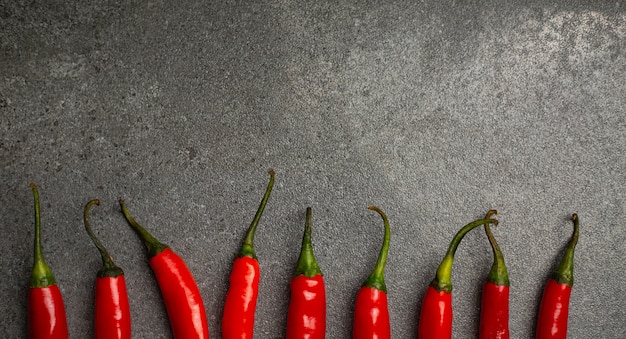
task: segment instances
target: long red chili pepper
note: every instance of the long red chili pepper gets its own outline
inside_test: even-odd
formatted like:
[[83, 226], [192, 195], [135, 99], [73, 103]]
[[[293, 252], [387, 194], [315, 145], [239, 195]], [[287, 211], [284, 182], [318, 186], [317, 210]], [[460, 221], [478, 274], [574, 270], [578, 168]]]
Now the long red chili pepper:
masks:
[[209, 338], [209, 334], [205, 308], [199, 289], [194, 278], [182, 258], [167, 246], [156, 239], [134, 220], [128, 211], [122, 199], [118, 200], [123, 213], [130, 225], [143, 241], [149, 256], [149, 263], [156, 277], [166, 308], [174, 337], [180, 339]]
[[371, 338], [382, 339], [386, 339], [390, 338], [390, 321], [388, 309], [387, 291], [384, 274], [390, 241], [390, 229], [388, 219], [384, 212], [374, 205], [367, 208], [376, 211], [382, 217], [384, 224], [384, 240], [377, 261], [375, 268], [363, 284], [358, 293], [355, 301], [353, 331], [353, 338], [358, 339], [367, 339]]
[[115, 264], [112, 258], [92, 230], [89, 221], [89, 212], [92, 206], [101, 204], [98, 199], [93, 199], [87, 203], [84, 209], [84, 222], [85, 228], [90, 238], [100, 253], [103, 263], [102, 268], [98, 271], [95, 286], [94, 338], [99, 339], [127, 339], [131, 338], [131, 317], [127, 290], [123, 270]]
[[268, 172], [270, 175], [270, 179], [261, 203], [251, 224], [248, 229], [242, 246], [234, 261], [230, 277], [230, 284], [225, 301], [222, 320], [222, 337], [226, 339], [237, 338], [235, 339], [248, 338], [253, 339], [254, 325], [254, 321], [259, 284], [260, 270], [254, 247], [254, 237], [256, 229], [270, 195], [274, 182], [275, 173], [271, 168]]
[[291, 295], [288, 313], [288, 320], [286, 336], [287, 339], [321, 339], [325, 338], [326, 321], [326, 299], [323, 275], [314, 255], [311, 238], [312, 228], [312, 210], [309, 206], [306, 211], [306, 217], [305, 230], [300, 254], [294, 275], [291, 281]]
[[573, 214], [571, 218], [574, 225], [574, 232], [568, 244], [564, 254], [557, 268], [548, 281], [544, 289], [538, 315], [536, 334], [536, 339], [565, 339], [567, 334], [567, 329], [569, 305], [569, 301], [573, 284], [574, 251], [579, 237], [579, 220], [577, 214]]
[[458, 246], [465, 234], [474, 228], [488, 223], [492, 223], [497, 226], [497, 220], [493, 219], [481, 219], [468, 224], [458, 231], [452, 240], [444, 257], [437, 270], [436, 276], [428, 287], [422, 303], [418, 328], [418, 338], [423, 339], [444, 339], [452, 337], [452, 322], [453, 318], [452, 301], [452, 289], [451, 274], [454, 255]]
[[41, 235], [40, 207], [38, 190], [34, 183], [30, 183], [29, 187], [32, 189], [34, 195], [35, 213], [34, 265], [29, 283], [28, 304], [28, 337], [35, 339], [63, 339], [68, 338], [68, 329], [65, 310], [62, 295], [50, 268], [45, 262], [42, 250]]
[[[510, 339], [509, 326], [509, 283], [508, 272], [505, 264], [503, 255], [491, 231], [489, 224], [484, 224], [485, 231], [491, 245], [494, 257], [494, 262], [482, 290], [481, 312], [480, 316], [479, 339]], [[489, 219], [497, 211], [491, 210], [486, 214], [485, 219]]]

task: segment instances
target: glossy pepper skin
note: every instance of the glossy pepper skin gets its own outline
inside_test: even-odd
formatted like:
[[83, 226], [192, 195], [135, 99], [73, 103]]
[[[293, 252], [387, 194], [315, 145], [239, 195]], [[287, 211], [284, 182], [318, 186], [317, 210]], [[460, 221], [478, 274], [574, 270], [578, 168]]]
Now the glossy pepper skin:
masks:
[[34, 252], [34, 265], [29, 283], [28, 304], [28, 337], [32, 339], [65, 339], [69, 336], [65, 310], [62, 295], [54, 277], [49, 267], [45, 262], [42, 250], [41, 239], [41, 229], [39, 196], [36, 184], [32, 183], [29, 186], [33, 192], [35, 205], [35, 229]]
[[300, 254], [295, 272], [290, 284], [291, 294], [290, 302], [288, 312], [288, 319], [286, 337], [288, 339], [324, 339], [326, 327], [326, 300], [324, 280], [321, 270], [314, 256], [311, 238], [312, 228], [312, 210], [309, 206], [306, 211], [306, 219], [305, 230]]
[[469, 223], [457, 232], [450, 244], [445, 256], [437, 270], [436, 276], [429, 286], [423, 299], [420, 314], [418, 329], [418, 338], [423, 339], [448, 339], [452, 337], [452, 321], [453, 321], [451, 272], [455, 252], [463, 237], [471, 230], [479, 226], [489, 223], [497, 224], [497, 220], [493, 219], [482, 219]]
[[[510, 339], [509, 322], [509, 283], [508, 272], [505, 264], [503, 255], [491, 231], [489, 224], [485, 224], [484, 227], [492, 249], [494, 257], [494, 262], [482, 289], [481, 307], [479, 331], [479, 339]], [[496, 212], [492, 210], [488, 212], [485, 218], [488, 219]]]
[[556, 270], [546, 284], [543, 293], [541, 301], [537, 320], [536, 339], [565, 339], [567, 334], [569, 303], [573, 282], [574, 249], [577, 244], [579, 235], [579, 220], [577, 214], [573, 214], [571, 218], [574, 224], [574, 232], [567, 246], [564, 254]]
[[200, 291], [194, 278], [184, 261], [166, 245], [156, 239], [134, 220], [128, 211], [122, 199], [119, 200], [123, 214], [133, 229], [143, 241], [149, 256], [149, 264], [155, 275], [164, 301], [174, 338], [181, 339], [209, 339], [209, 334], [206, 313]]
[[253, 338], [255, 313], [258, 294], [258, 290], [260, 270], [254, 247], [254, 236], [259, 222], [270, 195], [274, 182], [275, 172], [271, 169], [268, 171], [270, 179], [264, 195], [253, 220], [247, 231], [243, 244], [233, 263], [232, 269], [229, 280], [230, 285], [226, 297], [222, 319], [222, 337], [226, 339], [234, 339]]
[[89, 213], [92, 206], [101, 204], [99, 200], [93, 199], [87, 203], [84, 209], [84, 222], [85, 228], [90, 238], [100, 253], [103, 265], [97, 273], [95, 288], [94, 335], [95, 339], [131, 339], [131, 318], [129, 302], [123, 270], [115, 264], [111, 256], [93, 232], [89, 220]]
[[390, 242], [390, 227], [387, 217], [384, 212], [374, 205], [367, 208], [376, 211], [383, 219], [385, 231], [384, 235], [384, 239], [375, 268], [363, 284], [356, 297], [354, 310], [353, 333], [353, 339], [389, 339], [391, 331], [390, 328], [390, 320], [388, 308], [387, 290], [384, 275], [384, 271], [386, 264]]

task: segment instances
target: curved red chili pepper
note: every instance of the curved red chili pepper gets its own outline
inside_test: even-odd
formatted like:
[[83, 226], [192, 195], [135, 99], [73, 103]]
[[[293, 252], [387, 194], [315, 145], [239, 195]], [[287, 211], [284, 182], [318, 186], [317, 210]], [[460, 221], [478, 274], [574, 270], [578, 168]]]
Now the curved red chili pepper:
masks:
[[388, 220], [384, 212], [375, 206], [371, 206], [367, 208], [376, 211], [383, 219], [385, 231], [384, 235], [384, 239], [375, 268], [366, 280], [359, 291], [355, 301], [353, 331], [353, 338], [358, 339], [374, 338], [381, 339], [386, 339], [390, 338], [390, 319], [389, 315], [386, 284], [384, 278], [384, 271], [388, 254], [390, 239], [390, 229]]
[[453, 321], [451, 272], [455, 253], [457, 248], [465, 234], [474, 228], [489, 223], [497, 224], [497, 220], [493, 219], [481, 219], [468, 224], [458, 231], [452, 240], [444, 257], [437, 270], [436, 276], [429, 286], [423, 299], [420, 314], [418, 329], [418, 338], [425, 339], [444, 339], [452, 337], [452, 319]]
[[124, 201], [119, 199], [123, 214], [133, 229], [143, 241], [150, 258], [149, 263], [156, 277], [166, 308], [174, 337], [181, 339], [204, 338], [209, 339], [209, 334], [206, 313], [200, 291], [194, 278], [184, 261], [166, 245], [157, 240], [133, 219], [126, 208]]
[[[479, 335], [480, 339], [510, 339], [509, 324], [509, 283], [508, 272], [505, 264], [503, 255], [491, 231], [489, 224], [485, 224], [485, 231], [491, 245], [494, 257], [494, 261], [486, 282], [483, 286], [482, 293]], [[484, 218], [488, 219], [497, 211], [491, 209]]]
[[291, 296], [289, 305], [286, 338], [291, 339], [321, 339], [325, 338], [326, 323], [326, 301], [324, 281], [320, 267], [318, 265], [314, 255], [311, 239], [312, 227], [312, 210], [309, 206], [306, 211], [306, 221], [301, 250], [296, 269], [290, 285], [291, 291]]
[[225, 301], [222, 320], [222, 337], [226, 339], [234, 338], [238, 339], [247, 338], [253, 339], [254, 321], [258, 291], [260, 272], [258, 261], [254, 249], [254, 238], [255, 232], [271, 192], [274, 182], [274, 177], [275, 173], [271, 168], [268, 172], [270, 175], [270, 179], [261, 203], [251, 224], [248, 229], [242, 246], [238, 254], [233, 263], [233, 267], [230, 276], [230, 284]]
[[34, 252], [34, 265], [29, 283], [28, 304], [28, 337], [34, 339], [65, 339], [69, 337], [65, 310], [62, 295], [54, 277], [49, 267], [45, 262], [42, 250], [41, 239], [41, 227], [39, 195], [35, 183], [30, 183], [29, 187], [33, 190], [35, 209], [35, 229]]
[[113, 262], [113, 260], [106, 249], [92, 231], [89, 221], [89, 212], [92, 206], [101, 204], [99, 200], [93, 199], [87, 203], [84, 209], [84, 222], [85, 228], [90, 238], [100, 253], [103, 264], [102, 268], [98, 271], [95, 286], [94, 338], [99, 339], [127, 339], [131, 338], [131, 317], [128, 297], [123, 270]]
[[573, 282], [574, 250], [578, 240], [579, 234], [579, 220], [577, 214], [573, 214], [572, 219], [574, 226], [574, 233], [568, 244], [565, 252], [556, 270], [548, 281], [544, 289], [537, 320], [536, 339], [565, 339], [567, 334], [569, 303]]

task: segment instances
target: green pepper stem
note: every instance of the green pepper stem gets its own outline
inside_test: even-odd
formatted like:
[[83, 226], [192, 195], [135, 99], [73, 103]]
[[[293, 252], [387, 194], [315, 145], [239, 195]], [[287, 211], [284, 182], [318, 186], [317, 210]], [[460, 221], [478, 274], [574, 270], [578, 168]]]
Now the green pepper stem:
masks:
[[492, 223], [497, 226], [497, 220], [493, 219], [481, 219], [469, 223], [459, 230], [452, 240], [444, 257], [437, 270], [436, 275], [430, 285], [438, 291], [443, 291], [447, 293], [451, 293], [452, 289], [451, 274], [454, 255], [458, 246], [465, 235], [471, 230], [481, 225]]
[[573, 273], [574, 259], [574, 251], [578, 241], [579, 235], [579, 221], [578, 216], [575, 212], [570, 219], [573, 221], [574, 227], [574, 231], [572, 236], [568, 244], [564, 254], [560, 262], [552, 276], [552, 279], [556, 280], [560, 284], [567, 284], [568, 286], [572, 286], [574, 281]]
[[39, 196], [37, 187], [33, 182], [28, 185], [32, 189], [34, 197], [35, 225], [34, 250], [34, 263], [29, 284], [30, 288], [41, 288], [56, 285], [56, 281], [49, 267], [45, 261], [42, 250], [41, 231], [40, 206]]
[[309, 278], [322, 274], [321, 270], [314, 255], [312, 244], [312, 210], [310, 206], [306, 210], [306, 216], [305, 229], [302, 241], [302, 245], [294, 276], [298, 276], [303, 275]]
[[[491, 231], [489, 222], [484, 225], [485, 231], [489, 241], [492, 248], [494, 259], [492, 266], [487, 278], [487, 281], [499, 286], [509, 286], [509, 280], [507, 268], [505, 264], [504, 258], [500, 248], [496, 240]], [[497, 214], [497, 210], [491, 210], [486, 213], [485, 219], [489, 219], [493, 215]]]
[[168, 246], [160, 242], [155, 238], [140, 225], [136, 222], [134, 218], [131, 216], [126, 207], [123, 199], [119, 199], [120, 206], [123, 214], [130, 225], [137, 234], [143, 241], [148, 253], [148, 256], [151, 258], [155, 256], [167, 248]]
[[89, 212], [93, 205], [100, 205], [100, 201], [98, 199], [94, 199], [89, 201], [86, 205], [84, 209], [84, 222], [85, 228], [90, 238], [100, 253], [102, 260], [103, 265], [101, 269], [97, 272], [97, 276], [101, 278], [108, 277], [116, 277], [124, 274], [123, 270], [118, 266], [114, 262], [112, 258], [106, 249], [99, 240], [94, 233], [91, 227], [89, 220]]
[[375, 211], [382, 217], [385, 229], [384, 234], [384, 239], [383, 244], [379, 253], [378, 259], [375, 267], [369, 276], [365, 281], [362, 286], [365, 287], [369, 287], [380, 290], [386, 293], [387, 291], [386, 285], [384, 277], [384, 272], [388, 255], [389, 248], [390, 244], [390, 228], [388, 220], [386, 215], [382, 210], [375, 206], [371, 206], [367, 209]]
[[270, 179], [266, 189], [266, 191], [258, 208], [254, 218], [248, 229], [241, 248], [237, 256], [240, 257], [248, 257], [256, 259], [256, 255], [254, 247], [254, 239], [256, 230], [268, 200], [274, 184], [274, 179], [275, 173], [273, 169], [269, 169], [268, 172], [270, 176]]

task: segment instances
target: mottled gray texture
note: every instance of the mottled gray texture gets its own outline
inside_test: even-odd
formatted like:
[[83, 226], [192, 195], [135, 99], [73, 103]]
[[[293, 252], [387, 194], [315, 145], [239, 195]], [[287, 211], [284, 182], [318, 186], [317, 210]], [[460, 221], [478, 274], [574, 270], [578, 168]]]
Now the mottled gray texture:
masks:
[[[581, 236], [576, 255], [575, 284], [571, 301], [569, 338], [626, 338], [625, 184], [626, 180], [626, 6], [623, 1], [521, 2], [514, 3], [455, 1], [400, 2], [234, 2], [52, 1], [42, 5], [24, 1], [0, 2], [0, 266], [4, 275], [0, 287], [1, 338], [25, 337], [27, 284], [32, 263], [33, 213], [29, 181], [39, 184], [42, 201], [44, 252], [64, 294], [72, 338], [92, 337], [93, 285], [100, 258], [82, 228], [82, 208], [89, 199], [99, 197], [104, 204], [92, 210], [93, 227], [127, 274], [135, 338], [170, 338], [166, 315], [143, 248], [122, 217], [116, 198], [123, 197], [139, 222], [183, 256], [195, 275], [205, 300], [212, 338], [217, 338], [231, 263], [265, 189], [268, 167], [276, 170], [276, 185], [256, 238], [262, 276], [255, 329], [257, 338], [284, 338], [290, 276], [297, 259], [306, 206], [313, 206], [315, 252], [328, 284], [328, 338], [350, 338], [353, 298], [374, 264], [382, 237], [382, 220], [365, 207], [375, 204], [387, 212], [393, 229], [387, 275], [393, 338], [415, 338], [420, 301], [455, 231], [491, 208], [499, 209], [501, 226], [494, 232], [505, 254], [512, 282], [510, 327], [514, 338], [531, 338], [542, 286], [571, 233], [570, 213], [577, 212], [581, 219]], [[476, 338], [481, 284], [491, 266], [491, 253], [483, 231], [474, 231], [461, 243], [454, 268], [454, 338]]]

